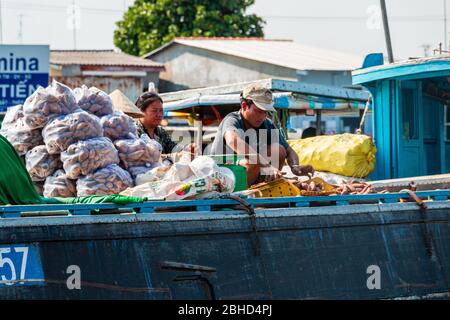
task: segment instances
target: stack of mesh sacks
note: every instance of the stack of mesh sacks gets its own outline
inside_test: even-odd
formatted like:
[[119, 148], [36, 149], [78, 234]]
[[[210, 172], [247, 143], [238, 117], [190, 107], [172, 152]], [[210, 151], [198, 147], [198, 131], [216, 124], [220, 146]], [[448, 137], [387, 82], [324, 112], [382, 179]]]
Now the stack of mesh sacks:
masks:
[[[38, 191], [46, 197], [63, 197], [116, 194], [134, 185], [133, 177], [125, 169], [133, 169], [133, 163], [129, 161], [131, 151], [148, 150], [148, 147], [141, 145], [141, 139], [137, 139], [136, 125], [130, 117], [120, 112], [113, 112], [112, 101], [106, 93], [94, 87], [89, 88], [85, 86], [73, 90], [62, 84], [55, 81], [46, 88], [40, 88], [28, 97], [23, 106], [9, 107], [0, 131], [13, 145], [20, 155], [24, 157], [27, 169]], [[132, 146], [139, 145], [142, 149], [117, 150], [113, 142], [125, 140]], [[160, 153], [152, 148], [151, 156], [144, 157], [140, 164], [151, 160], [150, 166], [159, 159]]]

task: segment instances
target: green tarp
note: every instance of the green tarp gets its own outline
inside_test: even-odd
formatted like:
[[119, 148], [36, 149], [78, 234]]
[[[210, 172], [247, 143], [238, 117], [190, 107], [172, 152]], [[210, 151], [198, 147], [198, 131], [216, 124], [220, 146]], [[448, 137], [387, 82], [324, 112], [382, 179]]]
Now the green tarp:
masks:
[[9, 204], [14, 205], [39, 204], [43, 203], [35, 188], [23, 162], [13, 147], [6, 138], [0, 135], [0, 205], [5, 205]]

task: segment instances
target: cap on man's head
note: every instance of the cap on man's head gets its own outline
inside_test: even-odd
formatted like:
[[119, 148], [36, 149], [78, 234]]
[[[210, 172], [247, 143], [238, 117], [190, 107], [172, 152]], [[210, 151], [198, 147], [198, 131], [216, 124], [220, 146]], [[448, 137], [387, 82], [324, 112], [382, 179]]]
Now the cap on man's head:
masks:
[[247, 86], [243, 89], [242, 94], [242, 99], [252, 100], [256, 106], [260, 109], [264, 111], [275, 111], [273, 97], [272, 92], [268, 89], [258, 84], [254, 83]]

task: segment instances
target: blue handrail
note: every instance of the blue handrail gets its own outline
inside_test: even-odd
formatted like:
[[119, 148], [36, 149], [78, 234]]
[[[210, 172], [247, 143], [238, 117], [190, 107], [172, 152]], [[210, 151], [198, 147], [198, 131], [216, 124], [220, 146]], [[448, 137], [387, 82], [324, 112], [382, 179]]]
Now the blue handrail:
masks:
[[[105, 203], [99, 204], [62, 204], [40, 205], [16, 205], [0, 206], [0, 218], [7, 218], [20, 217], [23, 212], [67, 211], [73, 215], [90, 215], [92, 211], [99, 210], [104, 210], [131, 209], [138, 214], [143, 213], [153, 213], [157, 210], [169, 212], [175, 208], [189, 207], [189, 211], [198, 212], [210, 211], [240, 204], [236, 201], [231, 199], [203, 199], [201, 200], [153, 201], [123, 205]], [[406, 192], [398, 192], [396, 193], [353, 195], [321, 196], [305, 196], [270, 198], [251, 198], [246, 200], [252, 207], [265, 206], [270, 205], [271, 207], [275, 206], [288, 205], [291, 207], [308, 207], [318, 203], [331, 206], [336, 205], [348, 205], [362, 203], [397, 203], [401, 199], [410, 199], [410, 195]], [[432, 191], [419, 191], [415, 193], [419, 198], [437, 201], [444, 201], [450, 199], [450, 190], [436, 190]]]

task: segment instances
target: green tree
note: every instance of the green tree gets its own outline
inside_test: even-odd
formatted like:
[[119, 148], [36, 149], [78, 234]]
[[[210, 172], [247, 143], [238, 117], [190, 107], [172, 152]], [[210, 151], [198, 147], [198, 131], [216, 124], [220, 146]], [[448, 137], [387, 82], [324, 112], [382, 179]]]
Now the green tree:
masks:
[[263, 28], [264, 20], [256, 15], [252, 14], [245, 14], [245, 10], [256, 1], [254, 0], [136, 0], [124, 15], [124, 19], [116, 23], [118, 28], [114, 33], [114, 42], [116, 46], [126, 53], [139, 56], [147, 53], [170, 41], [177, 36], [227, 37], [264, 37]]

